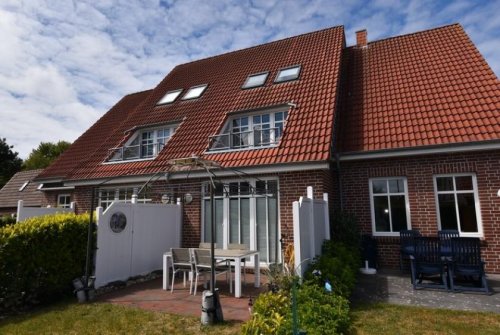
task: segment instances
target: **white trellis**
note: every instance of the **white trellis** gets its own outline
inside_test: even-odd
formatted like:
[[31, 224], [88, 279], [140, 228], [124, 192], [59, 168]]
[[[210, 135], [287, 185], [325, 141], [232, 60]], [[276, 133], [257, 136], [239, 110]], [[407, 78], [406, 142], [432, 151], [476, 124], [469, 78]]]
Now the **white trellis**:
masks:
[[298, 201], [293, 202], [293, 218], [294, 240], [295, 266], [297, 275], [302, 276], [309, 262], [316, 256], [321, 254], [321, 248], [325, 239], [330, 239], [330, 226], [328, 204], [328, 193], [323, 193], [323, 199], [313, 199], [313, 188], [309, 186], [307, 189], [307, 198], [300, 197]]

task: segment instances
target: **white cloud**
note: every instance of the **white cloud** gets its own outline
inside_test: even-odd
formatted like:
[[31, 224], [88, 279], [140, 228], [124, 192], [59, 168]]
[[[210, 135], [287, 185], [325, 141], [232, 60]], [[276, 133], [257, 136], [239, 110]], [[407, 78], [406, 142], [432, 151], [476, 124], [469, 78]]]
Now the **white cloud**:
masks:
[[42, 141], [74, 140], [125, 94], [154, 87], [176, 64], [332, 26], [345, 25], [348, 45], [354, 44], [354, 31], [367, 27], [369, 40], [377, 39], [434, 27], [460, 21], [496, 73], [500, 73], [500, 63], [498, 55], [500, 17], [490, 15], [500, 11], [500, 1], [479, 2], [471, 0], [454, 2], [377, 0], [369, 3], [359, 0], [346, 2], [338, 0], [272, 0], [238, 0], [212, 1], [190, 0], [145, 0], [141, 1], [119, 0], [84, 0], [62, 1], [40, 0], [3, 0], [0, 5], [0, 35], [2, 39], [0, 58], [0, 137], [5, 137], [24, 158]]

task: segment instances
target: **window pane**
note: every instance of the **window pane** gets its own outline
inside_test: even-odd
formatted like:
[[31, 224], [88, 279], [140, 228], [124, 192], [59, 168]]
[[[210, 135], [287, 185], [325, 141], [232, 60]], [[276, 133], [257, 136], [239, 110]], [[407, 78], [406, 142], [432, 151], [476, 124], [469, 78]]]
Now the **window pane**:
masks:
[[223, 199], [215, 199], [215, 203], [216, 225], [216, 243], [220, 246], [222, 246], [223, 242]]
[[253, 118], [253, 123], [256, 124], [260, 124], [261, 122], [261, 116], [259, 115], [255, 116]]
[[[217, 196], [222, 196], [224, 191], [224, 185], [221, 183], [215, 183], [215, 188], [214, 195]], [[210, 193], [210, 188], [208, 188], [208, 189]]]
[[238, 195], [239, 193], [238, 187], [238, 183], [236, 182], [231, 182], [233, 183], [229, 183], [229, 194], [232, 195]]
[[208, 85], [201, 85], [203, 86], [191, 87], [183, 97], [182, 100], [197, 98], [202, 95], [207, 86]]
[[250, 186], [248, 182], [240, 182], [240, 195], [246, 195], [250, 194]]
[[405, 195], [399, 195], [390, 197], [391, 205], [391, 214], [392, 226], [393, 232], [398, 232], [402, 230], [407, 230], [407, 221], [406, 210]]
[[458, 177], [455, 177], [456, 189], [457, 190], [473, 190], [472, 176], [462, 176]]
[[240, 221], [241, 243], [243, 243], [250, 247], [250, 199], [246, 199], [244, 198], [240, 200]]
[[230, 204], [229, 202], [230, 208], [230, 243], [239, 243], [239, 199], [230, 199]]
[[263, 114], [262, 117], [262, 123], [269, 123], [270, 121], [270, 115], [268, 114]]
[[277, 199], [273, 198], [268, 198], [269, 221], [269, 258], [269, 262], [275, 262], [277, 250], [276, 249], [277, 245], [276, 242], [277, 220]]
[[404, 183], [403, 179], [392, 179], [394, 180], [389, 180], [389, 189], [391, 193], [403, 193], [405, 192], [404, 187]]
[[277, 77], [275, 81], [276, 82], [291, 80], [298, 78], [300, 70], [300, 66], [296, 66], [291, 68], [280, 70]]
[[268, 262], [267, 255], [267, 249], [268, 251], [267, 242], [267, 221], [266, 202], [266, 198], [256, 198], [256, 211], [257, 245], [257, 249], [259, 252], [260, 262]]
[[374, 199], [375, 224], [376, 232], [390, 232], [389, 214], [388, 199], [386, 196], [375, 196]]
[[440, 191], [453, 191], [453, 177], [437, 177], [436, 180], [437, 186], [437, 190]]
[[248, 88], [262, 86], [265, 82], [267, 78], [268, 74], [269, 73], [261, 73], [263, 74], [251, 75], [246, 79], [246, 80], [243, 86], [243, 88]]
[[278, 188], [278, 184], [276, 180], [270, 180], [268, 181], [267, 182], [267, 194], [271, 195], [275, 197], [277, 197]]
[[283, 119], [283, 112], [279, 112], [275, 113], [275, 121], [282, 121]]
[[457, 219], [456, 215], [454, 194], [439, 194], [438, 197], [440, 216], [441, 225], [441, 229], [458, 229]]
[[461, 232], [468, 232], [472, 233], [474, 232], [478, 232], [478, 228], [476, 218], [476, 214], [474, 197], [474, 193], [468, 193], [466, 194], [457, 194], [458, 207], [460, 220], [460, 224]]
[[261, 194], [266, 194], [266, 182], [264, 181], [256, 181], [256, 194], [263, 195]]
[[374, 180], [372, 181], [373, 187], [373, 193], [387, 193], [387, 184], [386, 180]]
[[182, 90], [181, 88], [180, 90], [172, 91], [166, 93], [166, 95], [156, 104], [165, 104], [173, 102], [174, 100], [181, 94]]

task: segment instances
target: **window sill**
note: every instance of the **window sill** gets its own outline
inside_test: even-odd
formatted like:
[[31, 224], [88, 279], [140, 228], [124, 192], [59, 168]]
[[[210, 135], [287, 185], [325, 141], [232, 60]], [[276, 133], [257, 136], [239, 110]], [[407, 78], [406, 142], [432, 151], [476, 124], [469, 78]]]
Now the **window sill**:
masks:
[[229, 149], [213, 150], [207, 150], [206, 149], [205, 154], [212, 154], [223, 153], [236, 152], [254, 150], [259, 150], [264, 149], [275, 148], [279, 146], [276, 144], [273, 145], [263, 146], [258, 146], [242, 148]]

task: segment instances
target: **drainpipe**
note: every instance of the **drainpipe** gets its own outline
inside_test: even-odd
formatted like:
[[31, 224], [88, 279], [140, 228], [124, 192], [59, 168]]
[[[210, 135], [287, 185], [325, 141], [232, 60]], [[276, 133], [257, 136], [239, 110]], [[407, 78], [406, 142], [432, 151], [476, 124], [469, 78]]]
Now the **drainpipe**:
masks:
[[335, 156], [335, 161], [337, 169], [337, 178], [339, 198], [340, 204], [340, 208], [342, 212], [344, 209], [343, 195], [342, 182], [341, 174], [340, 157], [339, 153], [336, 153]]

